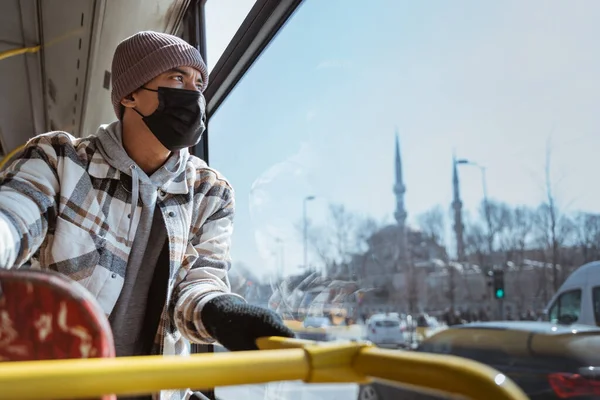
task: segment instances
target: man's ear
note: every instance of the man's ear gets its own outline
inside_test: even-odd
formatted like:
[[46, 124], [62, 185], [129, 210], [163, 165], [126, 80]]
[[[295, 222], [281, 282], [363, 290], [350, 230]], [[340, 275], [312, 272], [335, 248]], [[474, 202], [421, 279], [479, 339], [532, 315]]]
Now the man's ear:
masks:
[[125, 107], [130, 108], [134, 108], [136, 105], [136, 101], [133, 96], [133, 94], [129, 94], [122, 99], [120, 103]]

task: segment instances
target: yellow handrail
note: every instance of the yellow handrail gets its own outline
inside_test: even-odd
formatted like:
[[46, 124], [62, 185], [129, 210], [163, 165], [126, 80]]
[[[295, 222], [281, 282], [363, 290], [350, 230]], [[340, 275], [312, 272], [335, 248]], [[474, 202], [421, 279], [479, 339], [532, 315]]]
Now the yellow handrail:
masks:
[[2, 170], [9, 160], [10, 161], [17, 153], [22, 152], [26, 145], [27, 144], [23, 144], [14, 149], [10, 152], [5, 157], [0, 160], [0, 171]]
[[39, 52], [43, 47], [48, 47], [68, 38], [82, 33], [84, 28], [77, 28], [48, 42], [43, 45], [39, 45], [8, 50], [0, 52], [0, 60], [2, 60], [19, 55], [29, 53], [34, 53]]
[[306, 382], [366, 382], [371, 378], [380, 378], [394, 381], [400, 384], [477, 399], [494, 400], [526, 400], [527, 396], [509, 379], [500, 373], [482, 364], [457, 357], [382, 350], [363, 343], [324, 343], [282, 338], [263, 338], [258, 341], [259, 347], [268, 351], [257, 351], [193, 355], [188, 357], [162, 356], [127, 357], [112, 359], [95, 359], [17, 362], [0, 363], [0, 399], [21, 399], [26, 400], [92, 398], [111, 393], [120, 395], [129, 394], [145, 394], [163, 390], [192, 387], [201, 388], [292, 380], [302, 380]]

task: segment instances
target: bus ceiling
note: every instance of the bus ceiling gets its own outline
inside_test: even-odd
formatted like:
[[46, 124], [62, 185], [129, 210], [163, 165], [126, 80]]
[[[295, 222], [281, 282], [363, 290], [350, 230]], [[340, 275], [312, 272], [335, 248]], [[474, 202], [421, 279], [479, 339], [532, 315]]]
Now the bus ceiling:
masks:
[[36, 134], [50, 130], [63, 130], [78, 136], [83, 132], [93, 133], [101, 123], [111, 122], [115, 118], [110, 99], [110, 72], [113, 52], [120, 40], [141, 30], [156, 30], [174, 34], [181, 34], [184, 14], [191, 0], [3, 0], [0, 4], [0, 104], [0, 158], [21, 145]]

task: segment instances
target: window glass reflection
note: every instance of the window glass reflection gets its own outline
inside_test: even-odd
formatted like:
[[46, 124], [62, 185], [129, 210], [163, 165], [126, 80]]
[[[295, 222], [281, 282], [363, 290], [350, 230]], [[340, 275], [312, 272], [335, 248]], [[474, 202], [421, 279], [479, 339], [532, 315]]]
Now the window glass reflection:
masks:
[[[447, 290], [431, 293], [431, 287], [445, 282], [443, 263], [457, 259], [458, 251], [453, 204], [457, 187], [462, 215], [464, 253], [470, 264], [484, 268], [508, 258], [508, 269], [534, 269], [537, 263], [552, 263], [548, 239], [552, 214], [558, 222], [560, 247], [581, 242], [580, 228], [599, 211], [599, 190], [595, 185], [591, 163], [600, 140], [596, 132], [600, 117], [594, 110], [600, 96], [598, 70], [600, 59], [592, 50], [598, 4], [586, 1], [585, 7], [571, 7], [559, 1], [549, 2], [544, 9], [517, 1], [494, 4], [431, 5], [406, 2], [382, 2], [366, 9], [339, 1], [322, 2], [306, 1], [211, 120], [211, 164], [230, 178], [237, 191], [237, 218], [233, 253], [238, 271], [246, 271], [259, 281], [280, 275], [291, 276], [304, 272], [304, 210], [308, 227], [308, 268], [325, 274], [370, 280], [369, 286], [402, 290], [368, 294], [399, 304], [407, 303], [409, 294], [402, 281], [402, 267], [390, 261], [407, 256], [416, 269], [433, 271], [419, 287], [414, 307], [427, 308], [432, 299], [448, 295]], [[515, 304], [539, 299], [538, 306], [548, 299], [554, 286], [552, 267], [547, 273], [547, 286], [527, 291], [507, 276], [508, 291]], [[456, 283], [454, 302], [480, 302], [486, 290], [484, 278], [470, 294]], [[565, 263], [568, 270], [585, 262], [583, 254], [573, 254]], [[479, 269], [464, 267], [455, 273], [468, 277]], [[401, 244], [399, 224], [407, 226], [406, 244]], [[483, 204], [483, 177], [489, 202]], [[400, 246], [409, 246], [412, 250], [398, 255]], [[556, 277], [558, 285], [565, 276], [565, 270]], [[494, 258], [489, 258], [489, 235]], [[452, 185], [454, 171], [459, 185]]]
[[[229, 178], [237, 192], [237, 216], [232, 251], [235, 288], [252, 302], [275, 309], [302, 331], [306, 316], [328, 318], [319, 328], [335, 333], [329, 339], [365, 337], [368, 319], [375, 315], [396, 313], [408, 345], [440, 329], [465, 322], [499, 319], [535, 320], [569, 274], [583, 263], [600, 258], [596, 244], [600, 233], [600, 192], [591, 163], [599, 147], [600, 55], [595, 51], [600, 3], [584, 0], [575, 7], [562, 1], [530, 2], [437, 2], [379, 1], [368, 3], [344, 0], [306, 1], [210, 120], [210, 163]], [[501, 306], [493, 296], [488, 273], [493, 267], [504, 269], [506, 295]]]

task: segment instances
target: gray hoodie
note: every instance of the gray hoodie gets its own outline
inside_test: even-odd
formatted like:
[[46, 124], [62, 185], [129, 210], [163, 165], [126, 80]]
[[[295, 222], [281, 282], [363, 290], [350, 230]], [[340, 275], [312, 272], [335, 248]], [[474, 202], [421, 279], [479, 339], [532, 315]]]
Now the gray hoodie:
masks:
[[[167, 233], [160, 210], [156, 206], [158, 192], [171, 181], [184, 172], [189, 153], [186, 149], [171, 154], [165, 164], [150, 176], [140, 169], [123, 148], [121, 123], [117, 121], [100, 127], [97, 133], [99, 151], [109, 164], [131, 178], [131, 188], [128, 182], [122, 182], [127, 191], [131, 189], [132, 207], [130, 215], [134, 214], [136, 204], [141, 201], [142, 210], [126, 271], [123, 289], [109, 319], [113, 331], [117, 356], [142, 355], [142, 329], [149, 296], [149, 290], [159, 255], [167, 238]], [[132, 231], [133, 220], [128, 231]], [[167, 287], [168, 282], [165, 281], [163, 286]]]

